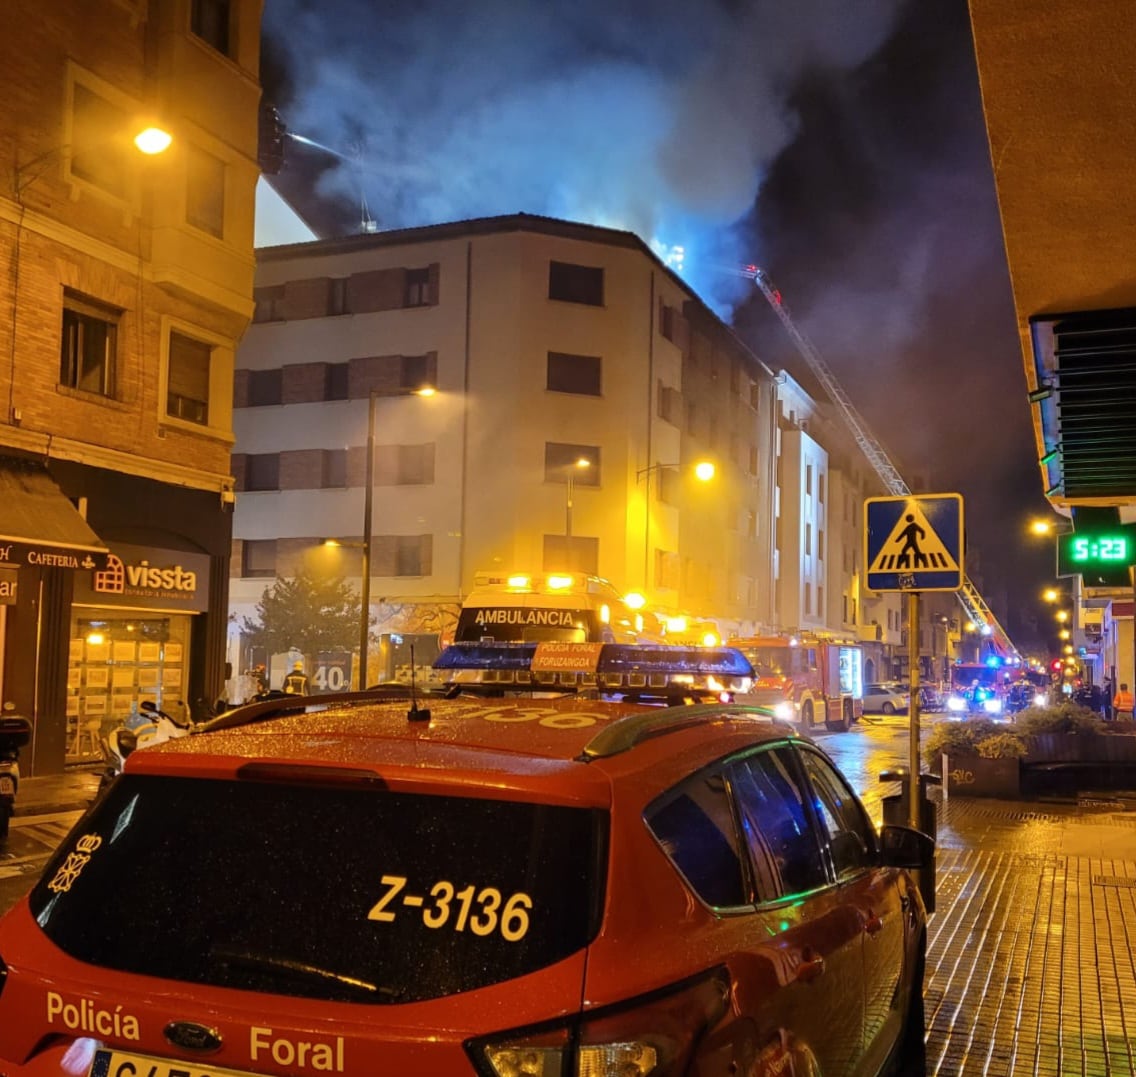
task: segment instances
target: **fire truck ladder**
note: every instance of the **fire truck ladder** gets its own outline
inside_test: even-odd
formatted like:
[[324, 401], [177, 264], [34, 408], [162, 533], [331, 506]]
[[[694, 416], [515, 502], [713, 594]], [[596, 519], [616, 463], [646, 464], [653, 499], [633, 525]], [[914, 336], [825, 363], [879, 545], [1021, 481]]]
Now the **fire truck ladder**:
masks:
[[[782, 323], [799, 352], [841, 413], [858, 446], [881, 480], [888, 493], [893, 496], [912, 496], [911, 490], [871, 431], [830, 369], [812, 343], [795, 325], [778, 291], [771, 283], [763, 270], [754, 265], [746, 265], [738, 271], [757, 285]], [[1020, 657], [1019, 652], [978, 591], [964, 572], [960, 589], [956, 594], [970, 621], [976, 625], [1004, 657]]]

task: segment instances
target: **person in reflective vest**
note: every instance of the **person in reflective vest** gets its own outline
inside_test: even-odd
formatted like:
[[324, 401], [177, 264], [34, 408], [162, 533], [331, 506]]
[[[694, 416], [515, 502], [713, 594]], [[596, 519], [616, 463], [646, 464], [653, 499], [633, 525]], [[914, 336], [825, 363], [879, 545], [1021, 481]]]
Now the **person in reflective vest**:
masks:
[[1122, 683], [1113, 700], [1113, 704], [1116, 718], [1122, 720], [1132, 720], [1134, 707], [1136, 700], [1127, 683]]
[[304, 695], [308, 694], [309, 679], [304, 671], [302, 662], [296, 662], [292, 671], [284, 678], [283, 691], [287, 694], [293, 694]]

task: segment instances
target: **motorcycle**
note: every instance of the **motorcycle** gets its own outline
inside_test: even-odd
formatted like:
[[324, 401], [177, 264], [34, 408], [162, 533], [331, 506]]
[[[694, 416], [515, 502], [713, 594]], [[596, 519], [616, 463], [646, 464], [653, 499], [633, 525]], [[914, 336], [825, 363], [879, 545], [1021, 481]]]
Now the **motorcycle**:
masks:
[[10, 820], [13, 814], [20, 779], [18, 760], [19, 750], [30, 742], [31, 734], [31, 724], [26, 718], [12, 716], [0, 717], [0, 841], [8, 837]]
[[140, 714], [132, 715], [121, 725], [114, 728], [102, 737], [101, 744], [105, 767], [100, 779], [98, 791], [102, 792], [122, 771], [126, 758], [136, 749], [190, 735], [195, 723], [189, 719], [179, 719], [161, 709], [149, 699], [139, 703]]

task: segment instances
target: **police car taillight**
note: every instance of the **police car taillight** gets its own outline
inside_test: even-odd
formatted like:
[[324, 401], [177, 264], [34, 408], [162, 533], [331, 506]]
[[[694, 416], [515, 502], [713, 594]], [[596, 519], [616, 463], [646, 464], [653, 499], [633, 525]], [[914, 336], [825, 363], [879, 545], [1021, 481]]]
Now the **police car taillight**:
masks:
[[717, 971], [644, 1002], [608, 1008], [570, 1023], [519, 1036], [504, 1035], [466, 1043], [478, 1071], [489, 1077], [677, 1077], [688, 1072], [697, 1042], [727, 1014], [729, 994], [728, 979], [725, 972]]

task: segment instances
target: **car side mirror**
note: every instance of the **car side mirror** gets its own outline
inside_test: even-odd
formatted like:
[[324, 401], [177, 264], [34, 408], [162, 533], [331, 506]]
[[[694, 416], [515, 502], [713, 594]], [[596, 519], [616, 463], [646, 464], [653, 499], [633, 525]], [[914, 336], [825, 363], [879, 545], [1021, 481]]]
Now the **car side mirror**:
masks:
[[885, 825], [880, 832], [881, 860], [883, 866], [911, 869], [925, 869], [934, 863], [935, 843], [931, 837], [917, 830], [908, 827], [896, 825]]

